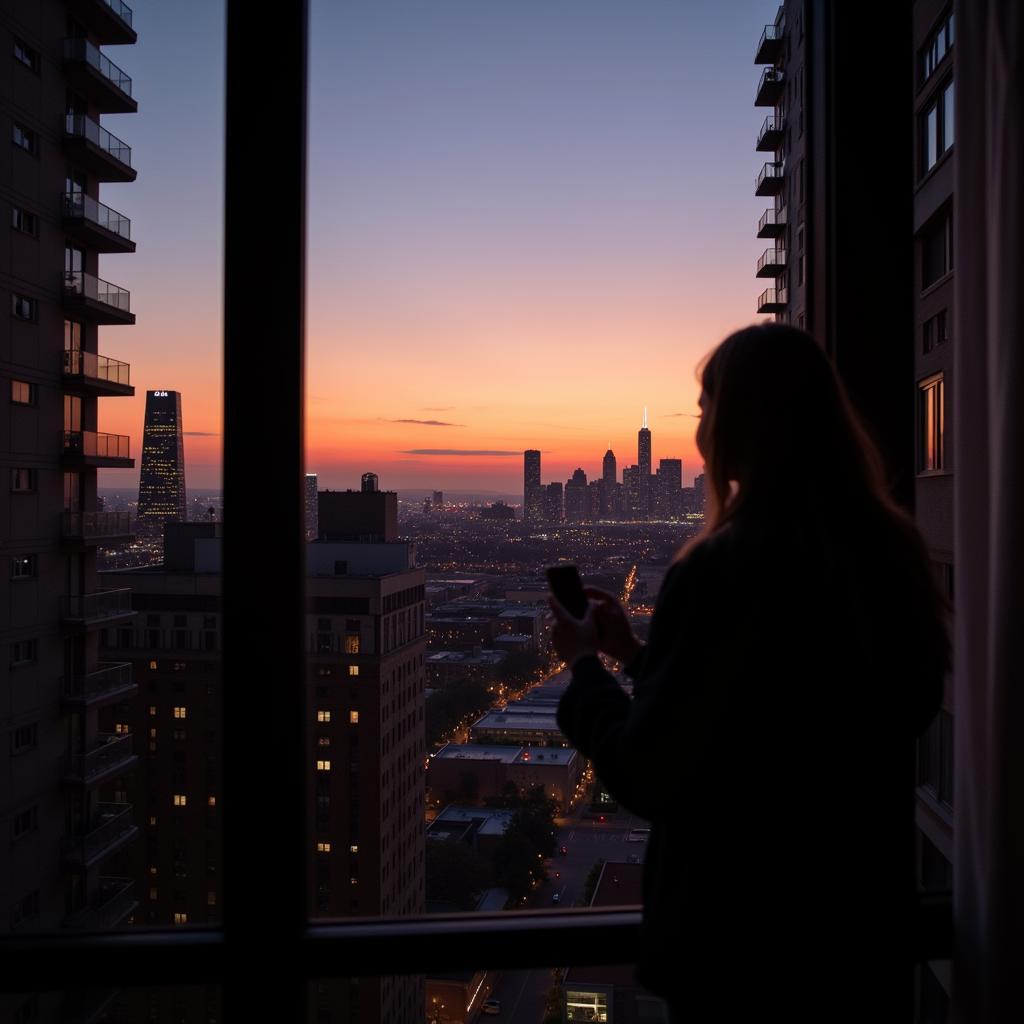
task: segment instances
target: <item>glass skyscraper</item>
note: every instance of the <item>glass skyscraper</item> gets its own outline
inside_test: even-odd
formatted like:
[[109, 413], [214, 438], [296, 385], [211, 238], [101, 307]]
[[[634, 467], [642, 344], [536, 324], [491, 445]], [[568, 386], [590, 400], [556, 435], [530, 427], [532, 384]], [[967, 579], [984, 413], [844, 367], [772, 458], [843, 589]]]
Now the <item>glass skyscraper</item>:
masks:
[[159, 533], [166, 521], [186, 521], [186, 493], [180, 392], [161, 390], [147, 390], [137, 520], [137, 527], [140, 533]]

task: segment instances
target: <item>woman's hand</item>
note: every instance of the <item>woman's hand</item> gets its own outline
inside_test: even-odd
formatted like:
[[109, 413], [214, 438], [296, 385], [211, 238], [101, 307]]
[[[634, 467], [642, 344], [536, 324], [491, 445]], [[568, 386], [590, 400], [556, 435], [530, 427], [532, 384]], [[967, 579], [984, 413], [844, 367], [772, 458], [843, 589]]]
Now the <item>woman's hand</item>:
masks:
[[551, 636], [552, 643], [560, 658], [567, 664], [571, 666], [577, 659], [586, 655], [596, 654], [599, 648], [595, 603], [589, 603], [583, 619], [576, 619], [554, 596], [549, 596], [549, 602], [555, 621]]
[[613, 594], [596, 587], [585, 587], [584, 592], [590, 600], [590, 609], [593, 614], [598, 633], [598, 649], [626, 665], [633, 661], [643, 646], [633, 632], [629, 619], [621, 603]]

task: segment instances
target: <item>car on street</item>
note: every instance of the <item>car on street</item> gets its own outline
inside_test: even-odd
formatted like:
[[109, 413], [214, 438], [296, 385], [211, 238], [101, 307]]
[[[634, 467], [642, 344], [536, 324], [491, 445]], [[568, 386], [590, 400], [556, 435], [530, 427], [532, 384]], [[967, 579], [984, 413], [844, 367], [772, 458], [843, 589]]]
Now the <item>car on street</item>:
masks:
[[500, 1001], [496, 999], [491, 998], [484, 1001], [481, 1007], [481, 1013], [485, 1015], [499, 1015], [501, 1011]]
[[629, 842], [644, 842], [648, 839], [650, 832], [650, 828], [636, 828], [629, 831], [626, 841]]

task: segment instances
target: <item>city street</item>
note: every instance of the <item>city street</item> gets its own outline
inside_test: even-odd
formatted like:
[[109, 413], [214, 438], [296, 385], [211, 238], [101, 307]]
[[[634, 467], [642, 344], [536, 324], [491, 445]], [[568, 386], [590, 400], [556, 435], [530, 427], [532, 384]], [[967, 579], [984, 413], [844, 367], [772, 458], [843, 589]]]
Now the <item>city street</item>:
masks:
[[[558, 820], [558, 850], [563, 844], [567, 850], [566, 856], [556, 852], [550, 864], [548, 882], [536, 890], [531, 906], [555, 908], [552, 900], [555, 893], [560, 895], [559, 907], [583, 906], [585, 881], [591, 869], [599, 858], [607, 862], [626, 862], [635, 855], [642, 863], [647, 842], [628, 842], [627, 837], [631, 829], [649, 827], [647, 822], [627, 812], [606, 815], [606, 822], [583, 816], [577, 811], [567, 818]], [[510, 1024], [540, 1024], [543, 1018], [547, 995], [553, 983], [551, 967], [560, 966], [553, 964], [548, 968], [507, 972], [502, 975], [491, 996], [501, 1001], [500, 1020]], [[624, 951], [625, 959], [629, 958], [629, 951]]]

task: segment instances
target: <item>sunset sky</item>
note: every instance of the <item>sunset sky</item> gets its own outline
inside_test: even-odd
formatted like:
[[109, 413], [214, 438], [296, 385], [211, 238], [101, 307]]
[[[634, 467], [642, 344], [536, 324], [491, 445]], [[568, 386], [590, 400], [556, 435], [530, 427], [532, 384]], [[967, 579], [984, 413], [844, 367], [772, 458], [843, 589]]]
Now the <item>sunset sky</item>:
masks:
[[[693, 441], [698, 359], [730, 330], [756, 320], [754, 262], [765, 245], [754, 233], [766, 201], [752, 196], [759, 160], [753, 146], [764, 112], [754, 108], [754, 48], [777, 5], [756, 0], [516, 0], [313, 1], [312, 5], [307, 353], [307, 462], [325, 487], [357, 486], [360, 472], [374, 470], [385, 488], [522, 491], [522, 449], [541, 448], [543, 480], [565, 480], [578, 465], [594, 476], [610, 442], [622, 467], [636, 461], [636, 433], [647, 405], [655, 458], [682, 457], [686, 484], [700, 468]], [[139, 457], [145, 389], [182, 390], [188, 486], [220, 486], [224, 8], [216, 3], [136, 1], [137, 45], [108, 51], [133, 79], [139, 114], [104, 116], [103, 123], [132, 146], [137, 183], [101, 186], [101, 200], [130, 217], [138, 253], [102, 256], [100, 275], [131, 290], [136, 328], [101, 328], [100, 352], [131, 362], [137, 398], [101, 401], [100, 430], [130, 434]], [[273, 125], [267, 127], [266, 205], [253, 216], [274, 216]], [[134, 486], [138, 471], [104, 471], [102, 486]], [[268, 253], [266, 279], [252, 282], [254, 293], [274, 287], [274, 258]], [[254, 415], [269, 408], [264, 395], [253, 402]]]

